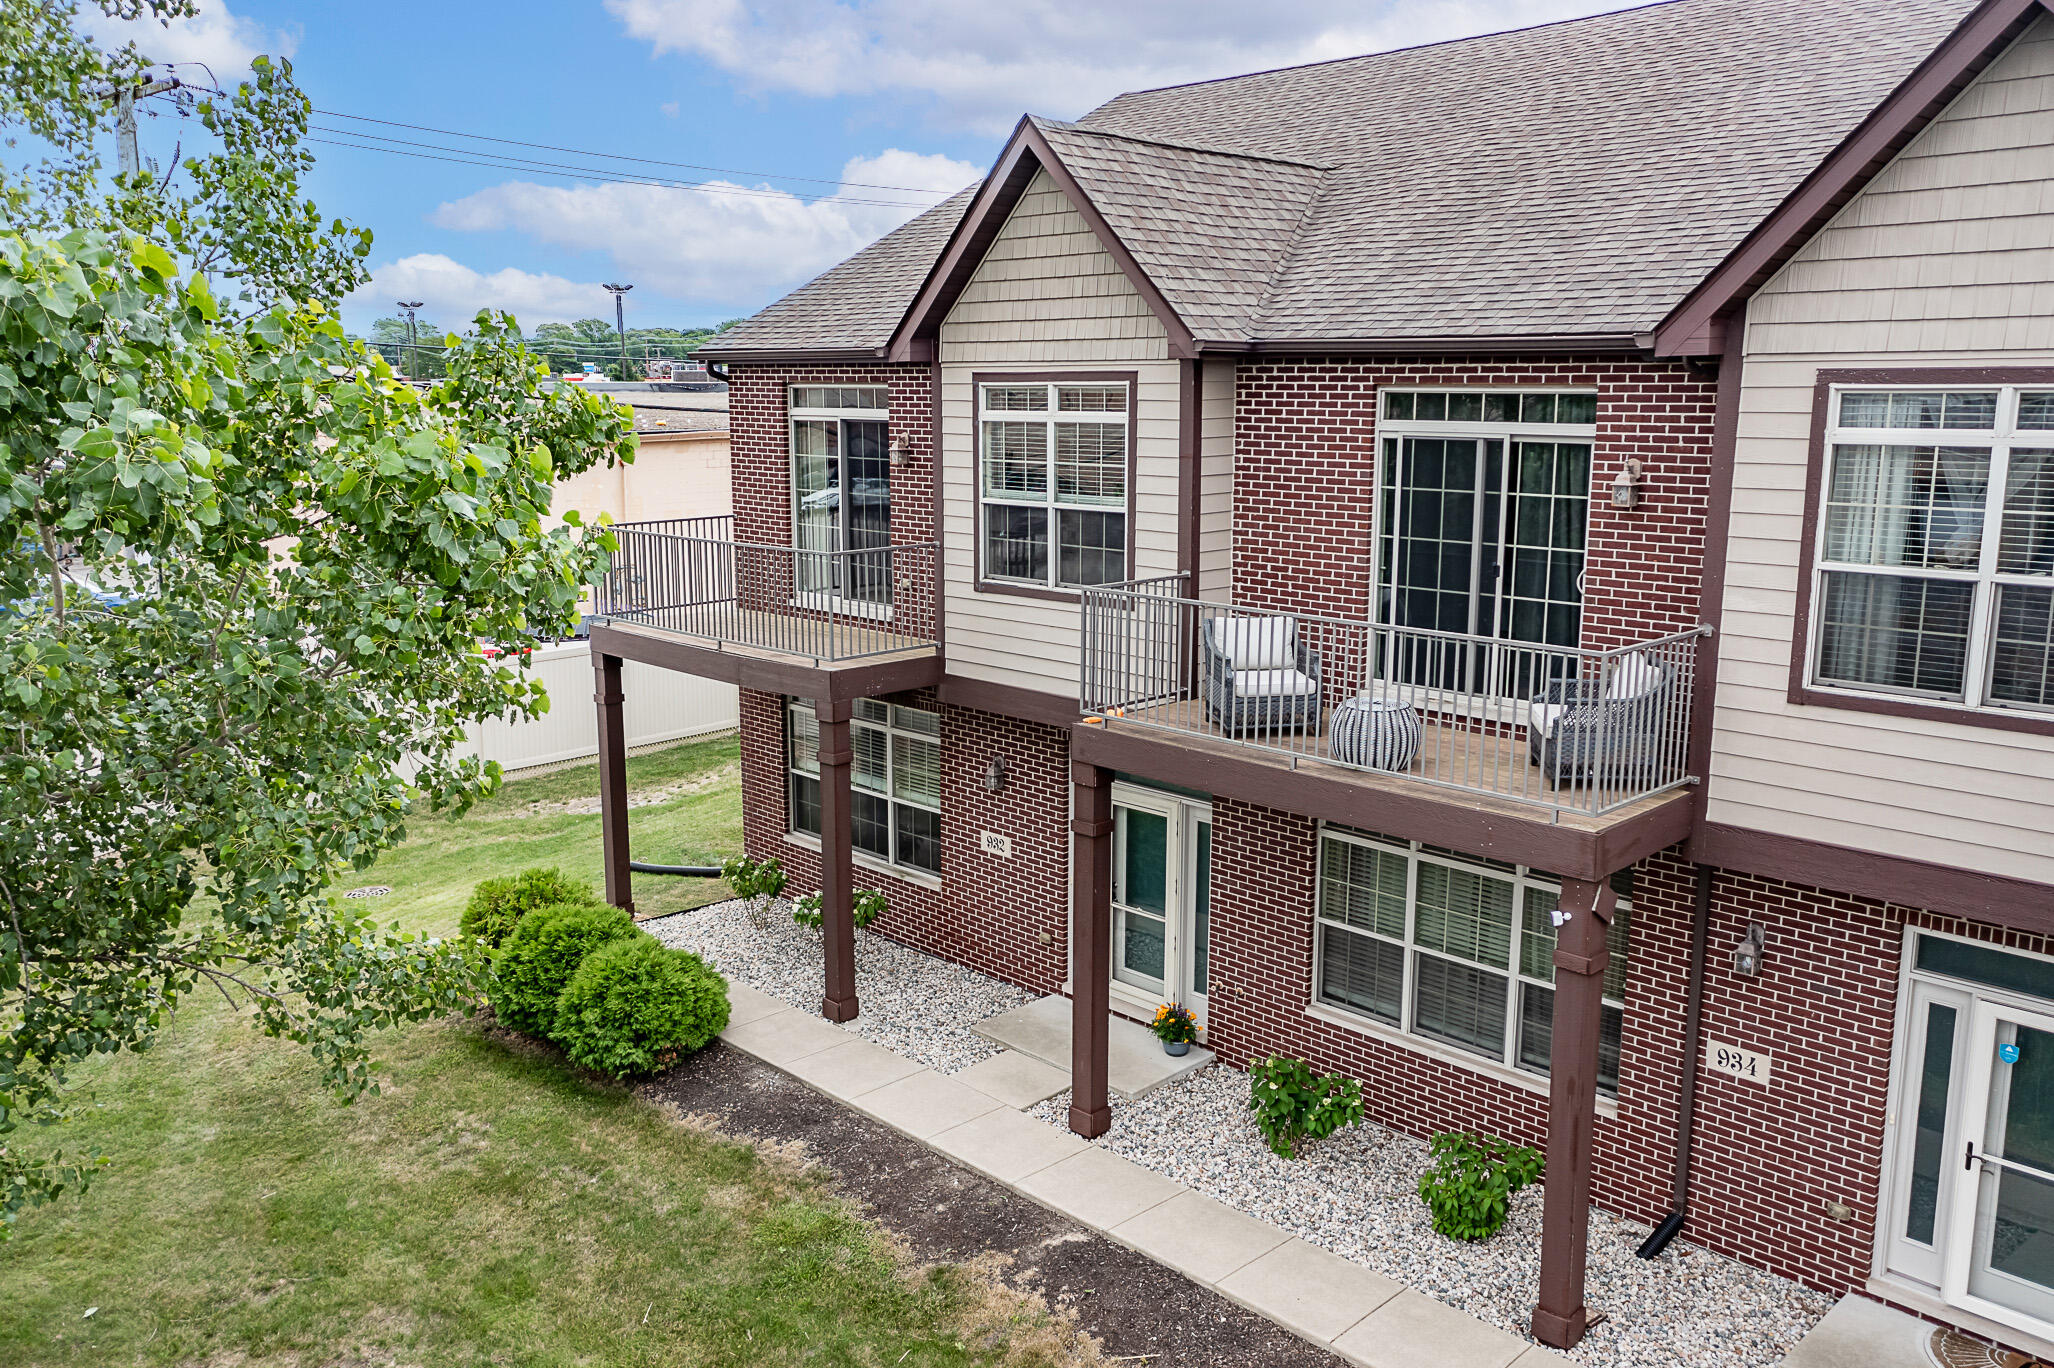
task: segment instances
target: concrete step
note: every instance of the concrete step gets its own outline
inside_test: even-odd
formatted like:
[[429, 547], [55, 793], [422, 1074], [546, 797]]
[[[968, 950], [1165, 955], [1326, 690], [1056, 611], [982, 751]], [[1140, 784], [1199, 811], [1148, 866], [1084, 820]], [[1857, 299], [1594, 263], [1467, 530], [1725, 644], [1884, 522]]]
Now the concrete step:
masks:
[[[1212, 1063], [1214, 1052], [1194, 1044], [1187, 1056], [1173, 1057], [1165, 1054], [1161, 1043], [1145, 1026], [1114, 1013], [1109, 1030], [1108, 1086], [1116, 1095], [1130, 1101]], [[1072, 1055], [1072, 1002], [1067, 997], [1050, 996], [976, 1023], [972, 1029], [982, 1036], [1030, 1058], [1068, 1073]]]

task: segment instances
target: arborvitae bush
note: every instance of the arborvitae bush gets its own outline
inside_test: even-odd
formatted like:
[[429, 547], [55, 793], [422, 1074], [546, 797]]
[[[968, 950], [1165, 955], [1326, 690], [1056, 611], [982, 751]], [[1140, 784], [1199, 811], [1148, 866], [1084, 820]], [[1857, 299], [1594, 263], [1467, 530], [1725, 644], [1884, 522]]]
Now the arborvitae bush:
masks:
[[588, 885], [568, 878], [555, 868], [532, 868], [515, 875], [487, 879], [478, 883], [461, 917], [460, 930], [494, 948], [501, 946], [524, 916], [542, 907], [561, 905], [597, 906], [600, 900]]
[[519, 921], [499, 952], [489, 999], [502, 1024], [543, 1037], [551, 1034], [558, 998], [587, 955], [606, 943], [640, 935], [629, 913], [606, 905], [560, 904], [531, 911]]
[[665, 947], [645, 934], [600, 946], [587, 956], [562, 993], [556, 1006], [554, 1037], [575, 1064], [618, 1079], [656, 1072], [706, 1045], [728, 1024], [730, 1009], [725, 980], [693, 953]]

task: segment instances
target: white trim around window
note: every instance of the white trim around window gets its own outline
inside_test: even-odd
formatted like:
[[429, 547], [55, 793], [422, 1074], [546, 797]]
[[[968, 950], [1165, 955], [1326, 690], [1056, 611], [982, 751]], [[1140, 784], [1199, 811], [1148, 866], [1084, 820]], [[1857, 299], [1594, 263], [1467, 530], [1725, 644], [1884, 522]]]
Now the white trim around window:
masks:
[[[942, 868], [942, 760], [939, 713], [858, 698], [850, 724], [852, 751], [851, 796], [852, 858], [922, 882], [939, 882]], [[810, 700], [786, 699], [787, 833], [817, 847], [821, 831], [817, 720]]]
[[977, 418], [977, 561], [980, 585], [1058, 593], [1131, 578], [1134, 460], [1134, 385], [1129, 379], [1082, 375], [1072, 378], [978, 376], [975, 386]]
[[1823, 693], [1921, 704], [1966, 714], [2054, 715], [2054, 386], [1986, 384], [1837, 384], [1829, 387], [1813, 534], [1804, 684]]
[[[1323, 826], [1314, 899], [1313, 992], [1308, 1012], [1528, 1087], [1546, 1087], [1552, 1019], [1555, 938], [1549, 914], [1559, 906], [1560, 883], [1525, 867], [1467, 858], [1422, 844]], [[1608, 939], [1613, 960], [1604, 985], [1600, 1097], [1616, 1098], [1632, 901], [1622, 892]]]

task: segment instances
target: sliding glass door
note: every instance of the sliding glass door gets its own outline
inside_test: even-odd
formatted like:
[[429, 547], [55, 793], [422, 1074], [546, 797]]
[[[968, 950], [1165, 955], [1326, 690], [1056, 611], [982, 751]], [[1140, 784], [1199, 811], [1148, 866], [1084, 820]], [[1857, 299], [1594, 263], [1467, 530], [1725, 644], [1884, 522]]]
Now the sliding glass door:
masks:
[[[823, 394], [840, 403], [869, 402], [870, 389], [803, 387], [795, 388], [791, 432], [795, 543], [800, 555], [799, 592], [852, 603], [888, 605], [891, 599], [890, 469], [887, 421], [882, 417], [853, 417], [833, 409], [804, 409], [797, 401]], [[884, 403], [881, 387], [875, 401], [880, 410]]]

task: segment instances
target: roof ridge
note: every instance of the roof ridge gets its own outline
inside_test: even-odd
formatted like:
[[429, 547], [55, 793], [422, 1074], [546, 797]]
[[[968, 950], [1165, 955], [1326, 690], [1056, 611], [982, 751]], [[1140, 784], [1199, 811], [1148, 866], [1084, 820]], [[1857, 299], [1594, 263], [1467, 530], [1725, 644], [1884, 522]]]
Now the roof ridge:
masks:
[[[1029, 114], [1029, 119], [1038, 127], [1080, 132], [1094, 136], [1171, 149], [1266, 162], [1322, 172], [1333, 171], [1339, 164], [1314, 162], [1270, 154], [1250, 152], [1213, 145], [1178, 142], [1156, 137], [1146, 137], [1122, 131], [1101, 128], [1075, 121], [1055, 120]], [[1672, 3], [1676, 0], [1662, 0], [1663, 3]]]
[[1132, 97], [1227, 83], [1375, 58], [1452, 46], [1614, 17], [1674, 5], [1690, 3], [1694, 0], [1645, 0], [1641, 3], [1584, 15], [1428, 42], [1375, 50], [1309, 62], [1295, 63], [1253, 71], [1120, 92], [1082, 116], [1087, 118], [1122, 100]]

